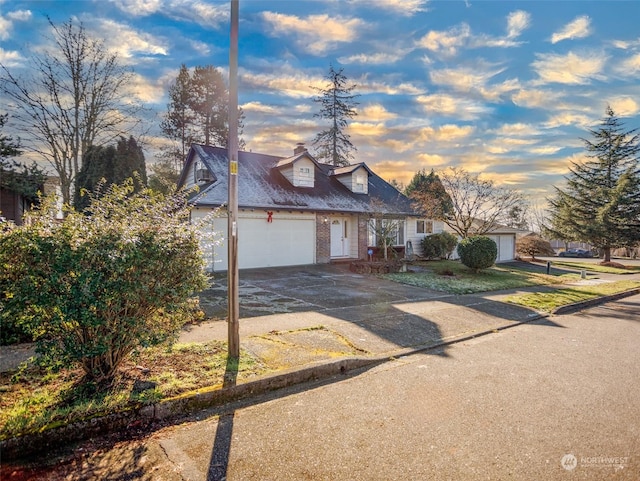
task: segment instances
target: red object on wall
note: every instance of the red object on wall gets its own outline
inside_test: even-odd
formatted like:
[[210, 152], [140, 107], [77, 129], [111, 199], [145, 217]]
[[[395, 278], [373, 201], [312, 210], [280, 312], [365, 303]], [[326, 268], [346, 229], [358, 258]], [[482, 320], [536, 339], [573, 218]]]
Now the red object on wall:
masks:
[[268, 211], [267, 214], [267, 221], [268, 223], [272, 223], [273, 218], [272, 220], [273, 213], [272, 211]]

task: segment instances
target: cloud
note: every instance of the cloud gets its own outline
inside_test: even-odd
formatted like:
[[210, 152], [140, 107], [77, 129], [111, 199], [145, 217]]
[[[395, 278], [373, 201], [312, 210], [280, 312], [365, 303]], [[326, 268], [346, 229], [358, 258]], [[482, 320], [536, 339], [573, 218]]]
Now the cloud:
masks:
[[206, 28], [215, 29], [219, 28], [221, 25], [226, 24], [230, 14], [230, 10], [227, 3], [215, 3], [199, 0], [200, 1], [188, 0], [115, 0], [114, 3], [120, 10], [129, 15], [141, 17], [157, 14], [176, 20], [194, 23]]
[[459, 92], [471, 92], [479, 94], [486, 100], [495, 102], [499, 100], [503, 94], [508, 93], [520, 88], [519, 80], [515, 79], [510, 79], [500, 83], [496, 84], [487, 85], [490, 80], [497, 75], [503, 72], [505, 68], [480, 63], [477, 65], [450, 69], [430, 70], [430, 80], [434, 85], [445, 86]]
[[134, 73], [131, 81], [127, 83], [126, 88], [130, 93], [144, 103], [149, 104], [161, 104], [165, 98], [166, 90], [162, 83], [156, 80], [150, 80], [136, 73]]
[[133, 16], [140, 17], [151, 15], [160, 11], [163, 7], [163, 2], [160, 0], [113, 0], [113, 4], [122, 11], [127, 13]]
[[560, 97], [560, 93], [547, 90], [533, 89], [522, 89], [512, 95], [511, 99], [515, 105], [528, 108], [553, 108], [557, 106], [557, 102]]
[[625, 77], [632, 76], [637, 76], [640, 71], [640, 52], [622, 61], [616, 68], [616, 72]]
[[357, 5], [363, 5], [368, 8], [377, 8], [394, 12], [404, 16], [411, 16], [417, 13], [429, 11], [427, 8], [428, 0], [377, 0], [373, 2], [370, 0], [350, 0], [349, 3]]
[[358, 114], [358, 119], [375, 122], [395, 119], [398, 115], [395, 113], [387, 111], [383, 105], [379, 104], [368, 104], [359, 109]]
[[538, 83], [588, 84], [591, 79], [600, 79], [604, 77], [600, 73], [604, 68], [607, 58], [604, 54], [594, 53], [596, 52], [581, 55], [570, 52], [564, 55], [550, 53], [548, 54], [536, 54], [537, 59], [531, 65], [540, 78]]
[[433, 52], [442, 54], [448, 56], [454, 56], [459, 48], [462, 47], [471, 36], [471, 31], [468, 24], [464, 23], [444, 31], [430, 31], [418, 41], [418, 46], [424, 48]]
[[27, 21], [31, 19], [32, 17], [32, 12], [29, 10], [16, 10], [18, 11], [14, 11], [7, 13], [7, 17], [12, 20], [15, 21]]
[[30, 10], [17, 10], [15, 11], [9, 12], [4, 16], [0, 15], [0, 40], [6, 40], [10, 39], [13, 27], [13, 23], [16, 21], [26, 21], [30, 19], [32, 15]]
[[520, 36], [521, 33], [529, 27], [531, 19], [531, 15], [527, 11], [518, 10], [509, 14], [507, 18], [507, 37], [511, 39]]
[[345, 57], [339, 57], [338, 60], [341, 64], [355, 64], [378, 65], [383, 65], [392, 64], [404, 58], [407, 51], [398, 50], [393, 53], [382, 52], [370, 54], [358, 54]]
[[360, 19], [337, 16], [333, 18], [326, 14], [312, 15], [305, 18], [292, 15], [281, 14], [272, 12], [262, 12], [262, 16], [272, 37], [278, 37], [289, 35], [295, 36], [298, 47], [314, 55], [321, 55], [335, 48], [339, 43], [352, 42], [357, 39], [359, 30], [366, 24]]
[[427, 165], [429, 167], [436, 167], [445, 165], [448, 161], [442, 155], [436, 154], [432, 154], [420, 153], [417, 157], [420, 162]]
[[424, 109], [428, 114], [437, 114], [455, 117], [461, 120], [474, 120], [491, 111], [491, 108], [482, 103], [467, 99], [463, 99], [446, 94], [434, 94], [430, 95], [425, 95], [417, 97], [417, 101]]
[[474, 132], [475, 128], [472, 126], [460, 126], [453, 124], [446, 124], [436, 128], [428, 127], [421, 129], [420, 134], [421, 140], [425, 142], [450, 142], [457, 141], [470, 136]]
[[547, 121], [542, 124], [544, 128], [555, 128], [567, 125], [572, 126], [578, 126], [582, 128], [586, 128], [592, 124], [593, 124], [593, 119], [585, 115], [572, 113], [573, 112], [562, 112], [557, 114], [552, 115]]
[[591, 33], [590, 25], [591, 21], [589, 17], [585, 15], [574, 18], [574, 20], [566, 25], [558, 32], [554, 33], [551, 37], [551, 43], [555, 44], [556, 43], [566, 39], [583, 38], [589, 36]]
[[245, 88], [258, 92], [275, 94], [295, 98], [310, 98], [318, 94], [315, 89], [321, 89], [326, 87], [326, 82], [321, 76], [312, 77], [286, 64], [278, 66], [275, 72], [254, 72], [243, 69], [240, 73], [240, 80]]
[[22, 63], [24, 59], [19, 52], [15, 51], [7, 51], [0, 47], [0, 62], [3, 66], [8, 67], [17, 67]]
[[375, 137], [379, 138], [383, 137], [388, 133], [387, 129], [383, 123], [367, 123], [354, 121], [349, 125], [349, 130], [354, 136], [371, 137]]
[[637, 115], [640, 111], [640, 105], [633, 98], [629, 97], [618, 97], [610, 100], [609, 104], [613, 111], [618, 115], [622, 117], [632, 116]]
[[106, 46], [112, 51], [117, 53], [120, 60], [128, 64], [133, 63], [133, 57], [138, 58], [142, 55], [154, 55], [168, 56], [168, 46], [165, 40], [156, 37], [149, 33], [135, 30], [131, 28], [126, 24], [118, 23], [112, 20], [101, 19], [97, 21], [95, 28], [100, 37], [105, 39]]

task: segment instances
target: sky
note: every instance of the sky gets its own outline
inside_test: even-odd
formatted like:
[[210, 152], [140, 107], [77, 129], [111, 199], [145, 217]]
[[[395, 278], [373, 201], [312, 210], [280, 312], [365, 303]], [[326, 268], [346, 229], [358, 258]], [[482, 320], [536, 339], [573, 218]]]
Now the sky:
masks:
[[[624, 1], [331, 0], [239, 0], [239, 103], [245, 113], [243, 137], [248, 151], [290, 157], [297, 142], [304, 142], [313, 155], [312, 139], [327, 126], [317, 117], [316, 88], [325, 88], [329, 65], [342, 70], [359, 95], [356, 117], [350, 121], [347, 131], [357, 149], [354, 162], [364, 162], [383, 178], [407, 184], [417, 171], [460, 167], [494, 181], [497, 185], [522, 191], [533, 204], [543, 203], [555, 186], [562, 186], [571, 162], [585, 161], [583, 138], [589, 138], [610, 105], [628, 129], [640, 128], [640, 2]], [[144, 151], [149, 164], [164, 141], [159, 132], [160, 121], [167, 108], [167, 92], [181, 65], [215, 65], [227, 76], [229, 60], [230, 2], [213, 0], [110, 0], [40, 1], [0, 0], [0, 63], [17, 75], [29, 66], [31, 53], [41, 48], [49, 33], [47, 17], [57, 24], [77, 17], [89, 32], [117, 52], [120, 63], [132, 68], [136, 76], [130, 92], [148, 107]]]

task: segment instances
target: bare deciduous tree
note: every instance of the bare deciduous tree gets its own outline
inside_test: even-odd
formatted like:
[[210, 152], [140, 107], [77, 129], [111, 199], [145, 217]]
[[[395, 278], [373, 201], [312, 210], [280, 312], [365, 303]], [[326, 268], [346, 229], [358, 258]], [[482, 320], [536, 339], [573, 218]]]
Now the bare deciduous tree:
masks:
[[39, 154], [49, 162], [60, 178], [64, 203], [71, 202], [72, 185], [81, 166], [83, 153], [92, 145], [101, 145], [131, 132], [140, 121], [138, 115], [143, 107], [133, 99], [125, 87], [132, 79], [132, 72], [119, 64], [116, 54], [109, 52], [102, 41], [92, 38], [82, 25], [71, 20], [56, 26], [49, 18], [52, 34], [50, 49], [31, 56], [29, 72], [14, 74], [5, 65], [1, 65], [0, 89], [13, 107], [16, 124], [24, 134], [24, 148]]
[[489, 180], [481, 180], [477, 174], [472, 174], [460, 168], [449, 168], [438, 175], [452, 203], [452, 209], [443, 215], [442, 219], [452, 230], [463, 238], [473, 235], [481, 235], [486, 234], [507, 221], [508, 214], [516, 207], [523, 208], [525, 202], [522, 194], [514, 190], [499, 187]]

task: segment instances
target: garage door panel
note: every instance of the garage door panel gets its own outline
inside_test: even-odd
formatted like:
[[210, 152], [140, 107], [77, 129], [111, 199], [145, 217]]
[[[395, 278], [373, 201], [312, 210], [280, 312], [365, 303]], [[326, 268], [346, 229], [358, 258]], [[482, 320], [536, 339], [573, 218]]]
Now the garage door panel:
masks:
[[274, 218], [272, 222], [268, 222], [264, 219], [239, 219], [238, 242], [239, 268], [245, 268], [313, 264], [315, 260], [315, 219], [280, 219]]

